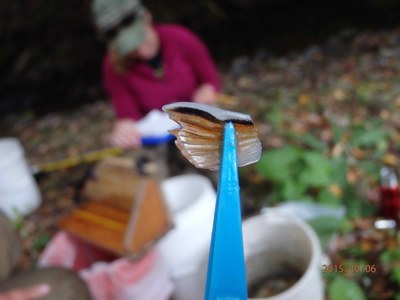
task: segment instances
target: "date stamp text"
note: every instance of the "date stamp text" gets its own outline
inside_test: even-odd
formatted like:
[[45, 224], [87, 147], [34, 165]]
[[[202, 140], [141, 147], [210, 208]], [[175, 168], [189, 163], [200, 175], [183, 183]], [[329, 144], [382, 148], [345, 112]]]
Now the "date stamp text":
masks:
[[377, 269], [376, 265], [362, 264], [323, 264], [322, 267], [322, 272], [325, 273], [334, 273], [332, 272], [339, 273], [374, 273], [378, 270]]

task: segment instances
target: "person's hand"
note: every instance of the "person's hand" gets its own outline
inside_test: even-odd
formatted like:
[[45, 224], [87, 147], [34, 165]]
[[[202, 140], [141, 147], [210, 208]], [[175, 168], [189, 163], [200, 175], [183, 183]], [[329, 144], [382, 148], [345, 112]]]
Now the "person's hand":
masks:
[[211, 104], [216, 101], [217, 94], [214, 87], [210, 84], [204, 84], [197, 88], [197, 89], [194, 93], [192, 99], [195, 102], [205, 104]]
[[135, 126], [135, 122], [130, 119], [121, 119], [116, 122], [110, 136], [109, 140], [111, 144], [116, 147], [127, 148], [136, 148], [141, 146], [141, 138], [140, 134]]
[[40, 284], [25, 288], [15, 289], [4, 293], [0, 293], [0, 300], [33, 300], [40, 299], [44, 297], [49, 294], [50, 290], [50, 286], [47, 284]]

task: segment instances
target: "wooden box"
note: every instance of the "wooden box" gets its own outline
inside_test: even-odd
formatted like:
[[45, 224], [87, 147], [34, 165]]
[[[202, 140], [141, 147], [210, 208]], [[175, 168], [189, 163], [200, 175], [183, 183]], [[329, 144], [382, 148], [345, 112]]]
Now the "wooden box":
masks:
[[80, 207], [59, 221], [59, 226], [64, 230], [87, 242], [119, 255], [135, 257], [140, 256], [172, 227], [172, 223], [169, 212], [166, 206], [160, 186], [155, 179], [138, 175], [133, 168], [125, 165], [115, 159], [101, 162], [95, 169], [94, 177], [85, 184], [84, 193], [87, 199]]

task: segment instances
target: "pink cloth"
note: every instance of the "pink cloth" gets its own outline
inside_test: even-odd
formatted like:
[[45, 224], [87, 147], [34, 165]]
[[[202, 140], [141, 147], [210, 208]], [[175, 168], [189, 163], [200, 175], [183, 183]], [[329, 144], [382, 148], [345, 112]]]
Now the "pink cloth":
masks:
[[58, 232], [53, 238], [40, 257], [38, 262], [39, 266], [51, 265], [54, 266], [59, 266], [78, 271], [89, 267], [94, 263], [98, 261], [111, 261], [116, 258], [116, 256], [95, 247], [87, 244], [65, 232]]
[[60, 232], [50, 242], [42, 254], [39, 260], [39, 266], [61, 266], [77, 271], [87, 284], [94, 300], [165, 300], [169, 299], [173, 292], [174, 287], [172, 282], [169, 277], [168, 272], [166, 267], [154, 250], [149, 252], [140, 259], [134, 260], [127, 258], [122, 258], [110, 260], [112, 256], [79, 240], [64, 232]]
[[153, 109], [159, 109], [166, 104], [177, 101], [190, 101], [194, 92], [201, 84], [208, 83], [214, 86], [218, 92], [220, 89], [220, 83], [217, 71], [208, 51], [203, 43], [198, 37], [188, 30], [178, 25], [164, 24], [155, 27], [160, 36], [161, 46], [161, 52], [164, 72], [161, 77], [157, 77], [153, 69], [147, 64], [143, 62], [135, 63], [125, 74], [119, 74], [115, 72], [111, 64], [108, 56], [104, 59], [103, 66], [103, 76], [105, 85], [113, 104], [116, 114], [118, 118], [129, 118], [137, 120], [143, 117]]

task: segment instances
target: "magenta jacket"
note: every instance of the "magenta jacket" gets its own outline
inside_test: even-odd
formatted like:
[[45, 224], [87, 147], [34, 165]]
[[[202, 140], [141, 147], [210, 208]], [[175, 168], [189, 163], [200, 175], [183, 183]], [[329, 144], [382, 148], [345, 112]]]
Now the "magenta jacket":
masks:
[[130, 118], [136, 120], [140, 119], [153, 109], [159, 109], [165, 104], [177, 101], [190, 101], [193, 94], [197, 87], [204, 83], [211, 83], [219, 92], [220, 88], [220, 82], [216, 68], [207, 49], [201, 40], [193, 33], [183, 27], [176, 25], [165, 24], [155, 26], [160, 38], [164, 71], [162, 76], [157, 77], [154, 70], [148, 64], [141, 62], [134, 64], [125, 74], [119, 74], [114, 71], [108, 56], [105, 57], [103, 64], [103, 75], [105, 86], [114, 107], [117, 118]]

